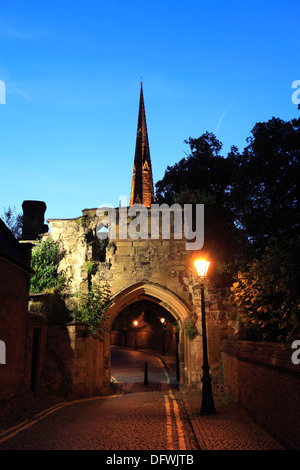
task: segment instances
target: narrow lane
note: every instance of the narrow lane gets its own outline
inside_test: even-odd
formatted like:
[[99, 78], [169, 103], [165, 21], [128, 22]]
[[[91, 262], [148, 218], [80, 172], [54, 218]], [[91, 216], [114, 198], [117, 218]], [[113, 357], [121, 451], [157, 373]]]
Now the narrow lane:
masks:
[[[197, 444], [188, 420], [179, 392], [170, 386], [160, 360], [154, 356], [147, 355], [149, 366], [149, 387], [144, 387], [139, 379], [143, 379], [143, 372], [140, 367], [144, 363], [145, 355], [132, 350], [133, 354], [124, 354], [123, 359], [115, 356], [113, 372], [118, 378], [124, 380], [129, 386], [122, 395], [107, 397], [102, 397], [74, 402], [68, 402], [52, 410], [46, 411], [31, 421], [24, 423], [24, 426], [0, 436], [0, 450], [8, 449], [15, 450], [29, 449], [34, 450], [198, 450]], [[118, 350], [117, 355], [122, 353]]]
[[[142, 350], [135, 350], [113, 347], [111, 349], [111, 376], [118, 382], [128, 384], [143, 384], [145, 376], [145, 363], [147, 362], [148, 379], [149, 385], [151, 389], [160, 384], [162, 387], [170, 383], [175, 383], [174, 372], [165, 366], [160, 356], [146, 352]], [[132, 387], [128, 386], [128, 390], [132, 389]]]

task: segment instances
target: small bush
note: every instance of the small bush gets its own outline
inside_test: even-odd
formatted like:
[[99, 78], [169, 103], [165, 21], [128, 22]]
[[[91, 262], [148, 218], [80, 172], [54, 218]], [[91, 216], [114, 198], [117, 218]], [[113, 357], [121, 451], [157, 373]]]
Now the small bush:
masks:
[[270, 243], [261, 259], [257, 259], [250, 263], [245, 270], [239, 272], [237, 282], [231, 287], [231, 298], [237, 308], [241, 320], [245, 327], [255, 334], [257, 340], [280, 342], [290, 342], [299, 337], [300, 329], [300, 312], [299, 308], [300, 302], [300, 280], [299, 276], [300, 262], [300, 241], [279, 241], [274, 238]]
[[186, 324], [185, 329], [186, 336], [190, 339], [194, 339], [197, 336], [198, 332], [195, 322], [193, 319], [189, 319]]
[[103, 289], [98, 286], [91, 286], [91, 287], [88, 293], [78, 292], [77, 295], [78, 302], [74, 309], [74, 318], [86, 326], [90, 334], [96, 339], [103, 341], [105, 331], [107, 331], [105, 323], [109, 316], [107, 314], [107, 310], [110, 304], [109, 290], [105, 288]]
[[85, 264], [85, 268], [88, 275], [92, 275], [96, 273], [97, 267], [96, 263], [90, 260], [87, 260]]
[[63, 256], [59, 248], [59, 242], [55, 242], [50, 238], [39, 241], [37, 245], [33, 248], [32, 252], [31, 267], [33, 271], [31, 278], [30, 292], [34, 293], [47, 292], [52, 292], [63, 287], [65, 279], [63, 275], [58, 273], [57, 271], [59, 263]]

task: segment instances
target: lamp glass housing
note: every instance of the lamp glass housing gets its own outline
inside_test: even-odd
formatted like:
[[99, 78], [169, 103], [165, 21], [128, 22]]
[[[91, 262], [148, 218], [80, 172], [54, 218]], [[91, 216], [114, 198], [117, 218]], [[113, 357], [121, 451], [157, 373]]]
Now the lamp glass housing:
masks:
[[210, 263], [209, 261], [203, 260], [196, 260], [194, 263], [195, 266], [199, 277], [206, 277], [207, 273]]

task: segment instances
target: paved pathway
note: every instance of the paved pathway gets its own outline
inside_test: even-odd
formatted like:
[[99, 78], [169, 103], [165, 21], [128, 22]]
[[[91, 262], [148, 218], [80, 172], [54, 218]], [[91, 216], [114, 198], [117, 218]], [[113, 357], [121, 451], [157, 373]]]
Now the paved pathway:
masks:
[[[200, 395], [196, 393], [188, 393], [186, 394], [181, 394], [187, 413], [200, 449], [203, 450], [284, 450], [284, 448], [266, 432], [257, 425], [245, 410], [231, 402], [221, 394], [215, 396], [215, 404], [217, 412], [215, 415], [206, 416], [200, 415], [201, 401]], [[138, 352], [130, 351], [123, 351], [116, 348], [112, 353], [112, 369], [120, 381], [127, 381], [126, 388], [130, 391], [131, 383], [138, 380], [142, 383], [142, 362], [147, 356], [143, 355], [135, 362], [131, 362], [131, 366], [129, 366], [130, 358], [134, 360], [134, 355], [138, 355]], [[165, 372], [169, 378], [170, 384], [178, 384], [176, 381], [175, 356], [171, 355], [162, 356], [156, 352], [155, 361], [161, 361], [165, 366]], [[150, 379], [155, 381], [155, 369], [153, 366], [153, 373]], [[124, 360], [124, 369], [121, 368], [122, 360]], [[218, 383], [218, 391], [223, 389]], [[151, 384], [153, 388], [156, 384]], [[126, 363], [128, 359], [128, 367]], [[129, 371], [133, 368], [132, 372]]]
[[[175, 373], [174, 357], [170, 356], [161, 357], [144, 352], [131, 350], [123, 351], [115, 347], [112, 351], [112, 376], [123, 386], [115, 389], [121, 394], [108, 397], [98, 397], [71, 402], [57, 403], [51, 407], [46, 407], [39, 413], [29, 413], [28, 417], [14, 426], [0, 432], [0, 450], [10, 449], [15, 450], [27, 449], [36, 450], [42, 449], [53, 450], [75, 449], [80, 450], [172, 450], [176, 451], [219, 450], [285, 450], [276, 441], [257, 425], [245, 411], [233, 404], [227, 404], [217, 397], [215, 401], [217, 414], [209, 416], [201, 416], [199, 412], [201, 404], [199, 394], [181, 394], [178, 390]], [[144, 363], [148, 362], [148, 386], [144, 385]]]
[[[285, 450], [283, 446], [280, 444], [259, 426], [255, 423], [252, 417], [242, 408], [231, 402], [222, 392], [222, 383], [219, 383], [218, 371], [211, 369], [212, 377], [214, 374], [213, 385], [218, 390], [214, 397], [215, 405], [217, 413], [209, 416], [200, 415], [201, 401], [201, 396], [197, 393], [191, 393], [183, 394], [183, 400], [198, 443], [201, 450], [277, 450]], [[170, 375], [174, 380], [175, 374], [175, 360], [174, 356], [165, 356], [161, 359], [167, 364]]]
[[184, 397], [185, 406], [187, 411], [200, 448], [203, 450], [267, 450], [284, 450], [284, 448], [266, 432], [257, 425], [246, 411], [232, 403], [225, 404], [220, 398], [215, 400], [217, 414], [206, 416], [200, 415], [199, 412], [201, 405], [201, 398], [193, 393]]
[[[112, 373], [118, 381], [126, 381], [121, 390], [122, 394], [92, 399], [85, 399], [72, 402], [60, 403], [35, 415], [0, 434], [0, 450], [152, 450], [173, 450], [182, 451], [199, 449], [183, 403], [182, 396], [176, 389], [172, 389], [169, 384], [169, 377], [164, 368], [161, 360], [156, 356], [135, 351], [116, 351], [112, 353], [113, 359]], [[145, 359], [148, 363], [149, 385], [144, 387], [144, 367]]]
[[141, 350], [135, 350], [122, 348], [112, 347], [111, 356], [111, 372], [112, 378], [118, 382], [124, 384], [124, 391], [127, 392], [137, 388], [138, 385], [143, 385], [145, 380], [145, 363], [147, 363], [147, 373], [148, 385], [147, 389], [143, 388], [142, 390], [158, 390], [162, 389], [167, 390], [169, 384], [177, 384], [175, 375], [175, 371], [171, 370], [163, 359], [158, 353], [148, 352]]
[[[11, 434], [5, 435], [2, 443], [0, 438], [0, 450], [176, 450], [197, 449], [196, 441], [193, 442], [193, 435], [189, 436], [185, 429], [185, 423], [180, 415], [185, 413], [182, 403], [174, 396], [159, 391], [150, 393], [144, 392], [130, 393], [116, 397], [82, 401], [72, 403], [47, 413], [41, 415], [35, 419], [24, 423], [15, 435]], [[5, 440], [6, 435], [10, 438]]]

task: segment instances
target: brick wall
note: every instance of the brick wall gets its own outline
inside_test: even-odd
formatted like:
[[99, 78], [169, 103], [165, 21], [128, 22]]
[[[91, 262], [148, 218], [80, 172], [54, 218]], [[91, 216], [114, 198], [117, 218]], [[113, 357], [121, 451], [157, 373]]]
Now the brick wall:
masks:
[[6, 364], [0, 366], [0, 401], [12, 398], [12, 396], [21, 394], [28, 390], [27, 378], [25, 375], [25, 360], [27, 324], [28, 281], [28, 277], [26, 273], [11, 264], [0, 259], [0, 296], [1, 300], [0, 311], [0, 339], [6, 344]]
[[47, 328], [46, 318], [39, 312], [32, 313], [28, 312], [29, 273], [10, 262], [0, 259], [0, 340], [5, 343], [6, 351], [6, 364], [0, 364], [0, 422], [10, 416], [18, 413], [27, 408], [32, 402], [34, 398], [40, 396], [41, 390], [40, 378], [43, 365]]
[[262, 343], [243, 341], [227, 341], [223, 344], [222, 353], [222, 363], [226, 390], [234, 401], [246, 407], [258, 423], [276, 439], [289, 449], [300, 450], [300, 365], [293, 364], [291, 358], [293, 351], [290, 345], [286, 345], [271, 343]]

